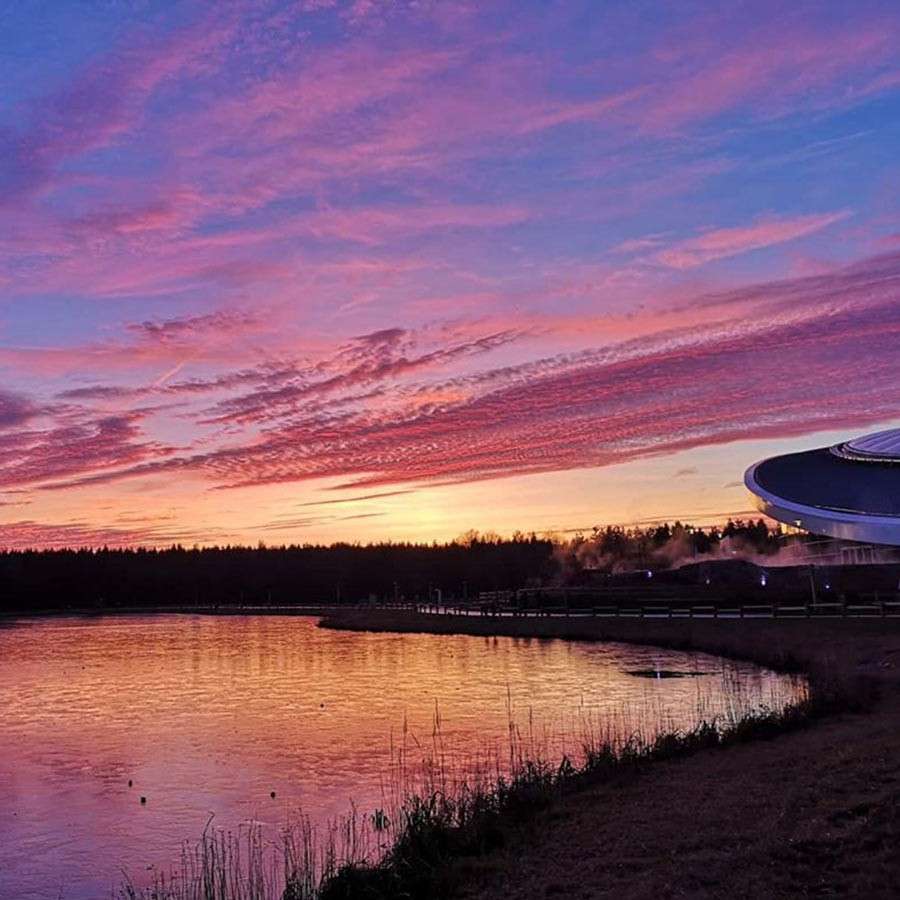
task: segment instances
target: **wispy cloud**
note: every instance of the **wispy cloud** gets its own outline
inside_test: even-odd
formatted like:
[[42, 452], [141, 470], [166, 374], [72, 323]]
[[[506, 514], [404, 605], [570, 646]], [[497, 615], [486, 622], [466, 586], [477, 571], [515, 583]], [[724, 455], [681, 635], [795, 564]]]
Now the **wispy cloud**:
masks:
[[331, 499], [314, 501], [298, 504], [298, 506], [303, 507], [352, 504], [385, 498], [407, 495], [415, 493], [413, 490], [397, 490], [393, 491], [385, 491], [343, 498], [335, 498]]
[[[164, 533], [211, 535], [216, 529], [187, 524], [202, 503], [187, 504], [169, 526], [108, 520], [102, 506], [74, 515], [86, 497], [162, 488], [216, 505], [243, 485], [273, 499], [259, 519], [236, 507], [237, 527], [354, 534], [355, 507], [374, 529], [423, 497], [398, 498], [424, 484], [447, 484], [624, 462], [754, 435], [788, 436], [828, 425], [853, 427], [889, 417], [897, 367], [897, 173], [889, 153], [900, 94], [896, 60], [900, 14], [866, 0], [837, 15], [821, 4], [698, 5], [673, 15], [623, 4], [470, 3], [363, 0], [234, 1], [213, 10], [192, 5], [131, 6], [71, 20], [65, 35], [51, 18], [40, 27], [74, 52], [29, 58], [27, 40], [21, 47], [30, 80], [0, 111], [0, 486], [34, 488], [29, 522], [15, 524], [20, 541], [139, 540]], [[791, 378], [759, 377], [769, 358], [793, 359]], [[9, 18], [27, 35], [30, 15], [12, 6]], [[297, 496], [264, 486], [308, 482]]]
[[678, 269], [690, 269], [713, 261], [796, 240], [819, 231], [845, 219], [851, 214], [847, 211], [837, 211], [829, 213], [808, 215], [792, 218], [763, 217], [750, 225], [709, 230], [695, 237], [676, 243], [657, 253], [654, 259], [667, 266]]
[[221, 539], [221, 533], [213, 529], [205, 531], [179, 529], [161, 518], [155, 526], [150, 520], [142, 527], [95, 526], [87, 522], [43, 522], [31, 520], [16, 520], [4, 523], [0, 539], [0, 551], [19, 550], [38, 547], [51, 549], [104, 547], [117, 548], [140, 546], [164, 546], [185, 540], [208, 543]]
[[27, 399], [17, 394], [0, 391], [0, 429], [21, 425], [34, 416], [37, 411], [32, 403]]
[[[328, 407], [306, 410], [280, 395], [279, 416], [253, 392], [246, 403], [235, 401], [245, 422], [268, 423], [265, 437], [224, 449], [145, 462], [76, 479], [74, 483], [95, 483], [161, 472], [192, 471], [221, 486], [235, 487], [323, 478], [341, 478], [345, 486], [467, 481], [518, 474], [605, 465], [743, 438], [788, 436], [831, 427], [858, 425], [883, 420], [894, 413], [891, 389], [899, 361], [900, 312], [892, 294], [900, 278], [900, 257], [893, 255], [835, 273], [843, 302], [839, 309], [820, 293], [826, 278], [817, 277], [746, 288], [747, 307], [730, 298], [742, 316], [727, 323], [638, 338], [615, 347], [547, 360], [544, 365], [489, 371], [475, 377], [458, 401], [415, 408], [368, 408], [336, 414]], [[760, 391], [757, 371], [761, 352], [773, 358], [791, 357], [793, 378], [768, 380], [766, 391]], [[764, 318], [753, 313], [774, 296], [791, 296], [797, 310]], [[863, 353], [873, 362], [863, 370], [852, 362]]]

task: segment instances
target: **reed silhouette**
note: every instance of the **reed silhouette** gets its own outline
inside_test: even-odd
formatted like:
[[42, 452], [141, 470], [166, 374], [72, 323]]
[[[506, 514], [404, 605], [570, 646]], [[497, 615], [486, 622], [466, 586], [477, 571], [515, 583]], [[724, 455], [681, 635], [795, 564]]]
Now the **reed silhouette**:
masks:
[[117, 900], [379, 900], [403, 897], [420, 900], [450, 896], [455, 884], [454, 865], [461, 859], [477, 859], [502, 845], [509, 826], [540, 818], [557, 798], [591, 784], [629, 776], [651, 762], [796, 728], [817, 712], [817, 701], [800, 679], [790, 696], [772, 696], [765, 705], [753, 707], [737, 679], [729, 687], [731, 702], [725, 714], [712, 715], [705, 697], [698, 691], [695, 724], [686, 730], [668, 731], [663, 717], [646, 731], [632, 732], [624, 726], [627, 716], [585, 717], [566, 740], [572, 752], [554, 756], [548, 736], [535, 730], [532, 722], [516, 723], [509, 706], [507, 745], [481, 748], [461, 757], [446, 751], [439, 710], [435, 708], [431, 744], [423, 755], [408, 742], [405, 726], [391, 752], [392, 763], [385, 782], [383, 805], [367, 813], [352, 807], [346, 815], [317, 828], [301, 813], [282, 828], [276, 841], [267, 840], [261, 823], [252, 822], [234, 832], [216, 829], [210, 820], [198, 843], [185, 846], [179, 865], [167, 873], [157, 873], [148, 886], [137, 886], [127, 877], [117, 894]]

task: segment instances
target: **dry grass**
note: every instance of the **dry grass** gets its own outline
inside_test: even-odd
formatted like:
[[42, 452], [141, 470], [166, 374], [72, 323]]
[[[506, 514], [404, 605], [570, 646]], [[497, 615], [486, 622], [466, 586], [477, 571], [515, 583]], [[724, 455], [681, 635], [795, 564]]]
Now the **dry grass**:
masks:
[[411, 755], [403, 728], [397, 746], [391, 748], [392, 765], [386, 783], [383, 807], [363, 816], [353, 809], [347, 816], [318, 830], [302, 815], [282, 830], [277, 841], [266, 841], [262, 826], [253, 823], [233, 834], [208, 826], [199, 842], [184, 849], [180, 865], [141, 887], [126, 880], [118, 894], [124, 900], [349, 900], [353, 898], [436, 898], [452, 895], [465, 882], [463, 861], [482, 860], [502, 849], [522, 824], [545, 820], [565, 798], [596, 785], [617, 783], [657, 762], [679, 758], [698, 750], [735, 744], [797, 727], [819, 712], [814, 693], [787, 707], [776, 697], [769, 708], [754, 708], [737, 680], [730, 688], [731, 705], [725, 715], [711, 716], [706, 698], [698, 694], [694, 728], [667, 732], [662, 721], [642, 734], [624, 728], [625, 716], [583, 720], [577, 733], [568, 734], [569, 755], [555, 759], [546, 735], [537, 735], [532, 723], [522, 727], [509, 716], [508, 742], [503, 754], [487, 748], [463, 758], [446, 750], [437, 708], [430, 751], [425, 757]]
[[[734, 742], [725, 753], [716, 748], [656, 762], [559, 797], [542, 815], [506, 831], [503, 847], [483, 857], [459, 862], [454, 873], [457, 896], [472, 900], [528, 898], [788, 897], [895, 897], [900, 878], [900, 684], [900, 622], [894, 620], [665, 622], [548, 620], [512, 621], [417, 621], [375, 622], [375, 628], [404, 631], [435, 630], [630, 641], [720, 653], [780, 668], [810, 671], [815, 727], [772, 732], [772, 739]], [[357, 628], [373, 624], [357, 621], [344, 623]]]

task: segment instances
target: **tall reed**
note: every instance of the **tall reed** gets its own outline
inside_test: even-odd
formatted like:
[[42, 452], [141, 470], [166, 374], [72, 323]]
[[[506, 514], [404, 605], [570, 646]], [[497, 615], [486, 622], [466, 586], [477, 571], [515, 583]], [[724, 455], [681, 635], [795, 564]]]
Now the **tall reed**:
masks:
[[364, 814], [354, 807], [343, 817], [318, 825], [301, 812], [272, 837], [261, 822], [252, 821], [233, 831], [216, 828], [210, 819], [198, 843], [184, 846], [179, 864], [167, 873], [155, 872], [149, 884], [137, 885], [126, 876], [114, 896], [119, 900], [343, 900], [441, 897], [452, 887], [451, 864], [460, 858], [481, 855], [502, 843], [507, 827], [533, 816], [566, 792], [634, 769], [649, 762], [781, 731], [803, 722], [815, 709], [803, 680], [794, 681], [790, 696], [775, 693], [757, 706], [737, 676], [726, 685], [727, 707], [716, 714], [698, 681], [694, 726], [676, 729], [662, 705], [655, 708], [657, 722], [643, 730], [630, 728], [626, 709], [600, 715], [583, 708], [562, 734], [537, 727], [530, 713], [524, 723], [516, 722], [508, 694], [506, 743], [482, 745], [462, 752], [448, 743], [437, 704], [434, 710], [430, 743], [424, 748], [411, 737], [406, 721], [390, 742], [390, 762], [382, 788], [382, 805]]

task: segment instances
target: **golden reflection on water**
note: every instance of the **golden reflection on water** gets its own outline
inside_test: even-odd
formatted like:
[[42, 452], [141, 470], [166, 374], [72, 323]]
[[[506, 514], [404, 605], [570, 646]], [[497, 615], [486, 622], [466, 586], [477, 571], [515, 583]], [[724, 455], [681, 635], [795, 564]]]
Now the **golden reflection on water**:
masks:
[[[291, 616], [145, 616], [32, 620], [0, 630], [0, 898], [107, 897], [124, 866], [136, 875], [149, 864], [165, 868], [177, 858], [182, 841], [197, 838], [211, 813], [219, 825], [232, 828], [252, 817], [276, 825], [301, 808], [317, 822], [345, 813], [352, 799], [363, 812], [380, 804], [393, 746], [404, 743], [409, 761], [431, 750], [435, 709], [440, 711], [442, 744], [449, 754], [506, 747], [510, 717], [549, 753], [577, 752], [583, 730], [613, 727], [621, 733], [690, 727], [699, 717], [725, 714], [738, 691], [742, 707], [779, 706], [799, 696], [804, 687], [792, 678], [712, 657], [621, 645], [459, 636], [359, 634], [317, 629], [314, 619]], [[626, 670], [656, 668], [706, 671], [701, 677], [656, 680], [632, 677]]]

